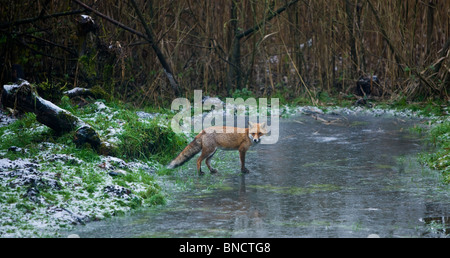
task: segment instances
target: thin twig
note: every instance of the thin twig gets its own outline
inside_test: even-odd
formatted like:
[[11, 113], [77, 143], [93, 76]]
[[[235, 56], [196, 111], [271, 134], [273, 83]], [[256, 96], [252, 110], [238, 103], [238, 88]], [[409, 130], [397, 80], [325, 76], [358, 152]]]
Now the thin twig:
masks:
[[51, 18], [55, 18], [59, 17], [64, 16], [79, 14], [85, 12], [84, 10], [75, 10], [71, 11], [55, 13], [50, 15], [34, 17], [35, 18], [29, 18], [8, 23], [6, 23], [0, 24], [0, 29], [8, 28], [11, 27], [24, 24], [32, 23], [39, 20], [43, 20]]

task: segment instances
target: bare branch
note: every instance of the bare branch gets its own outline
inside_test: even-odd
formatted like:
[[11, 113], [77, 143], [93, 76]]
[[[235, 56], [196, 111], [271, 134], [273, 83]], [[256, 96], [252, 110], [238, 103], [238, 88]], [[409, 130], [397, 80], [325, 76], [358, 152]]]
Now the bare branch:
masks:
[[171, 85], [173, 89], [175, 96], [179, 96], [180, 92], [179, 88], [178, 83], [174, 77], [172, 69], [166, 60], [165, 56], [163, 54], [154, 40], [154, 34], [150, 27], [147, 24], [139, 8], [134, 0], [130, 0], [130, 2], [134, 8], [137, 14], [139, 19], [144, 27], [145, 30], [147, 35], [146, 39], [147, 39], [157, 56]]
[[0, 29], [3, 29], [19, 25], [25, 24], [32, 23], [39, 20], [43, 20], [51, 18], [55, 18], [59, 17], [72, 15], [79, 14], [84, 12], [84, 10], [74, 10], [72, 11], [62, 12], [56, 13], [49, 15], [43, 16], [39, 15], [38, 17], [30, 18], [25, 19], [16, 21], [10, 23], [6, 23], [0, 24]]
[[283, 12], [289, 7], [294, 4], [298, 2], [298, 0], [294, 0], [284, 5], [286, 6], [281, 7], [274, 12], [273, 12], [262, 21], [255, 26], [237, 35], [236, 36], [237, 39], [241, 39], [241, 38], [249, 36], [263, 27], [266, 23], [282, 13]]

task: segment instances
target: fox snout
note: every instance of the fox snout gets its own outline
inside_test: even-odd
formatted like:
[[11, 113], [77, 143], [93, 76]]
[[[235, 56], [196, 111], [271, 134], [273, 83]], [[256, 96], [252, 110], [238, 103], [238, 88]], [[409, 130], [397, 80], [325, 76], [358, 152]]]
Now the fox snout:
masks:
[[256, 123], [249, 122], [249, 137], [251, 140], [253, 144], [258, 143], [261, 141], [261, 137], [267, 133], [266, 124], [265, 122], [260, 124]]
[[249, 133], [249, 137], [252, 143], [259, 143], [261, 139], [260, 137], [264, 135], [260, 132], [256, 132], [258, 133]]
[[261, 138], [259, 138], [263, 135], [260, 133], [250, 133], [249, 136], [250, 139], [253, 144], [259, 143], [261, 140]]

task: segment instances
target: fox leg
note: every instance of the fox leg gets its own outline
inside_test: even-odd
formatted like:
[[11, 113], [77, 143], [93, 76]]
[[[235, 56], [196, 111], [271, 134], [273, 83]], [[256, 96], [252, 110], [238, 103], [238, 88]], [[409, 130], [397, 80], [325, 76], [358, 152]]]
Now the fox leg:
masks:
[[239, 151], [240, 155], [241, 167], [241, 172], [243, 173], [247, 173], [251, 172], [245, 167], [245, 158], [246, 150], [241, 150]]
[[201, 163], [205, 157], [204, 158], [204, 153], [202, 150], [202, 154], [200, 156], [197, 160], [197, 171], [199, 175], [204, 175], [204, 172], [202, 172], [201, 167]]
[[[213, 149], [203, 148], [200, 156], [197, 161], [197, 170], [199, 175], [203, 175], [205, 173], [201, 171], [201, 165], [202, 161], [206, 158], [208, 158], [213, 155], [216, 149], [214, 147]], [[211, 170], [210, 166], [211, 165], [207, 164], [208, 168]]]
[[212, 158], [216, 152], [217, 151], [217, 147], [206, 159], [205, 162], [208, 168], [212, 174], [219, 172], [216, 170], [218, 169], [216, 169], [212, 167], [211, 167], [210, 163]]

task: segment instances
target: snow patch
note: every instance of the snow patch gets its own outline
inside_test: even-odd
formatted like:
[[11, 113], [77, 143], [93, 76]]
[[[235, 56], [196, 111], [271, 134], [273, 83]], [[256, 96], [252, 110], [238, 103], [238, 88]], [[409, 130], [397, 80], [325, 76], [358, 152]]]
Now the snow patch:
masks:
[[16, 119], [11, 117], [6, 114], [1, 110], [0, 111], [0, 127], [2, 127], [6, 126], [15, 121], [16, 121]]
[[41, 166], [33, 162], [29, 159], [22, 159], [12, 160], [5, 158], [1, 159], [0, 160], [0, 172], [4, 172], [9, 170], [13, 170], [29, 168], [37, 168]]

